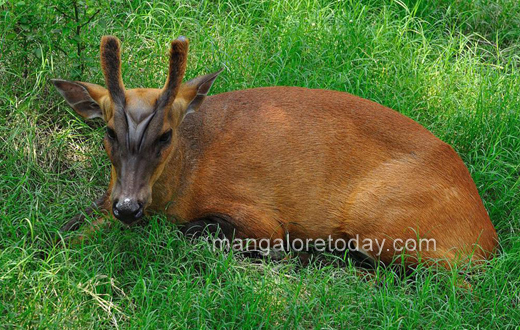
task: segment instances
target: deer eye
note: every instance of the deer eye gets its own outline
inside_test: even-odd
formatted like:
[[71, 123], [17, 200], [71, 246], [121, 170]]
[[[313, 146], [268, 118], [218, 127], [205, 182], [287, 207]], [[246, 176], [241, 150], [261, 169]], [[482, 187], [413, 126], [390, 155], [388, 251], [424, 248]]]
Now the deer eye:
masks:
[[116, 140], [117, 138], [116, 134], [114, 130], [108, 127], [107, 126], [106, 133], [107, 137], [111, 140]]
[[158, 141], [159, 143], [165, 145], [163, 144], [168, 144], [171, 140], [172, 135], [172, 131], [170, 128], [170, 130], [164, 133], [159, 137]]

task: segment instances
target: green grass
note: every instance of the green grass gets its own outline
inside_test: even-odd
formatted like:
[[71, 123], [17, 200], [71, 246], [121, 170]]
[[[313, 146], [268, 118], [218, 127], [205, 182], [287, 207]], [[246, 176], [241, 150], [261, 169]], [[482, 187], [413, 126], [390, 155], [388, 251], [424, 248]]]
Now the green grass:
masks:
[[[485, 1], [333, 1], [313, 0], [179, 1], [174, 4], [135, 0], [99, 1], [78, 2], [79, 24], [70, 1], [14, 2], [0, 2], [0, 327], [83, 328], [271, 327], [290, 328], [435, 328], [514, 328], [520, 324], [520, 131], [520, 4], [515, 0]], [[201, 244], [192, 244], [181, 237], [177, 228], [159, 216], [145, 226], [128, 229], [120, 225], [100, 232], [89, 243], [77, 248], [49, 247], [47, 236], [103, 193], [109, 177], [109, 163], [101, 144], [103, 129], [100, 122], [85, 123], [70, 110], [48, 81], [52, 78], [75, 79], [98, 83], [103, 81], [98, 62], [99, 39], [104, 34], [114, 34], [123, 40], [124, 78], [127, 87], [160, 87], [165, 81], [168, 41], [182, 34], [191, 39], [187, 78], [224, 68], [211, 93], [262, 86], [289, 85], [342, 90], [376, 101], [415, 119], [457, 150], [470, 170], [501, 239], [501, 253], [481, 271], [419, 269], [410, 281], [399, 280], [391, 271], [379, 269], [374, 277], [359, 275], [351, 266], [320, 266], [317, 262], [301, 268], [296, 261], [258, 263], [210, 250]], [[456, 285], [467, 275], [472, 291]], [[83, 25], [79, 35], [76, 26]]]

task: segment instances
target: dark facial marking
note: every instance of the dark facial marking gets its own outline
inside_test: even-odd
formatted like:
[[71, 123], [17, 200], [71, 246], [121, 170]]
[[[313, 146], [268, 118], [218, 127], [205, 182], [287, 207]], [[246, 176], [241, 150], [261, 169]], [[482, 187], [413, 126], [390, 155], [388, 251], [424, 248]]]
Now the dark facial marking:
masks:
[[115, 113], [114, 122], [119, 138], [126, 143], [126, 148], [130, 153], [135, 154], [141, 153], [144, 147], [157, 141], [160, 134], [163, 130], [164, 113], [166, 110], [158, 107], [157, 97], [161, 90], [150, 90], [136, 89], [126, 91], [126, 107]]
[[156, 111], [146, 117], [141, 121], [137, 123], [133, 120], [127, 112], [125, 112], [126, 117], [128, 126], [128, 149], [134, 152], [139, 152], [142, 146], [144, 139], [146, 131], [149, 126], [150, 121], [154, 118]]

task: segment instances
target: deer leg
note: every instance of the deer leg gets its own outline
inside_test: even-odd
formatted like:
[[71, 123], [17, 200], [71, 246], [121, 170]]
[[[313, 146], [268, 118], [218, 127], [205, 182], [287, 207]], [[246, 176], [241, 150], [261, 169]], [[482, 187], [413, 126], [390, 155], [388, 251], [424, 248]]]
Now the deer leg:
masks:
[[[97, 231], [106, 224], [110, 224], [111, 215], [109, 194], [108, 192], [98, 199], [82, 213], [77, 215], [61, 227], [60, 231], [64, 234], [74, 231], [78, 231], [78, 233], [73, 235], [68, 235], [60, 238], [59, 241], [63, 240], [69, 247], [73, 247], [79, 245], [93, 235]], [[99, 217], [90, 222], [87, 222], [87, 218], [97, 212], [103, 213]]]
[[225, 219], [225, 216], [217, 215], [209, 215], [202, 218], [196, 219], [188, 223], [181, 227], [181, 231], [187, 238], [194, 239], [211, 236], [220, 239], [227, 239], [231, 241], [235, 236], [235, 228], [230, 222]]
[[[189, 237], [194, 238], [203, 237], [204, 239], [209, 238], [208, 242], [213, 243], [216, 248], [224, 250], [232, 249], [237, 253], [242, 256], [255, 259], [264, 259], [267, 257], [271, 259], [282, 259], [280, 251], [271, 248], [275, 247], [276, 243], [284, 239], [284, 230], [277, 221], [266, 215], [257, 211], [256, 207], [251, 207], [247, 205], [238, 205], [234, 204], [227, 207], [222, 207], [223, 210], [233, 210], [232, 214], [218, 213], [208, 215], [201, 218], [197, 218], [184, 225], [181, 229], [182, 233]], [[247, 224], [258, 224], [265, 223], [270, 225], [257, 227], [263, 229], [259, 231]]]
[[60, 228], [60, 232], [68, 232], [77, 230], [86, 222], [86, 218], [94, 213], [94, 212], [99, 211], [105, 213], [109, 213], [109, 195], [108, 191], [100, 197], [89, 207], [82, 213], [78, 214], [75, 216]]

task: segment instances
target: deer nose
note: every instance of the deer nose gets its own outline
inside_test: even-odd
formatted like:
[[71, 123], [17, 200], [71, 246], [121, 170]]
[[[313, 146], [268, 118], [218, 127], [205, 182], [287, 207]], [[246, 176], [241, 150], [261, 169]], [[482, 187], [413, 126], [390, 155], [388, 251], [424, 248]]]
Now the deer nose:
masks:
[[142, 217], [144, 213], [143, 207], [142, 203], [134, 199], [126, 198], [122, 198], [114, 200], [113, 205], [113, 212], [114, 216], [126, 224], [130, 224], [136, 221]]

